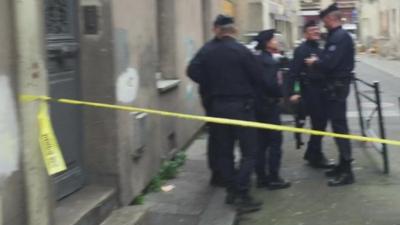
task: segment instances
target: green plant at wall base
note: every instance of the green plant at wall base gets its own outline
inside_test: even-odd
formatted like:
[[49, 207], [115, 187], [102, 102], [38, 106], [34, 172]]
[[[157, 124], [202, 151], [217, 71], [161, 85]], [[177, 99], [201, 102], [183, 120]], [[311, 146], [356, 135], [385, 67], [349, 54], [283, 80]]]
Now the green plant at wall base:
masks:
[[182, 152], [179, 152], [176, 156], [174, 160], [175, 161], [180, 165], [178, 166], [183, 166], [185, 162], [187, 157], [186, 156], [185, 152], [181, 151]]
[[176, 177], [179, 171], [179, 168], [183, 166], [185, 162], [186, 158], [186, 156], [185, 152], [178, 152], [172, 160], [163, 163], [159, 172], [150, 182], [142, 194], [138, 196], [133, 200], [132, 205], [140, 205], [144, 204], [144, 198], [146, 194], [153, 192], [159, 192], [161, 189], [162, 185], [164, 185], [166, 179], [167, 180], [172, 179]]
[[161, 178], [160, 175], [158, 175], [154, 177], [150, 182], [150, 183], [146, 189], [145, 193], [154, 192], [159, 192], [161, 190], [161, 186], [162, 186], [164, 182]]
[[174, 158], [173, 160], [165, 162], [161, 168], [159, 175], [161, 178], [161, 179], [165, 180], [172, 179], [176, 177], [179, 171], [179, 168], [184, 165], [186, 158], [186, 156], [184, 152], [179, 152]]
[[177, 167], [176, 163], [171, 161], [172, 162], [167, 162], [162, 165], [159, 176], [164, 180], [172, 179], [172, 178], [176, 177], [177, 171]]
[[144, 194], [142, 194], [138, 196], [133, 200], [132, 205], [143, 205], [144, 203], [145, 198]]

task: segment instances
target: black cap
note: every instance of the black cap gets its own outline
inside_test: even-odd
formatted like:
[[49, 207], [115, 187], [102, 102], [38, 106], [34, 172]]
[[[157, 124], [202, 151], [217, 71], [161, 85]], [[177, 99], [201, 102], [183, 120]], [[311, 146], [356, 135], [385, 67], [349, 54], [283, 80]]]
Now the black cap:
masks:
[[274, 37], [275, 29], [268, 29], [270, 30], [265, 30], [258, 33], [258, 34], [254, 39], [254, 41], [257, 41], [258, 43], [255, 49], [260, 50], [266, 49], [265, 48], [265, 46], [267, 42], [268, 42]]
[[304, 30], [303, 28], [304, 32], [306, 32], [309, 27], [314, 27], [318, 26], [317, 22], [313, 20], [308, 21], [304, 26]]
[[332, 12], [337, 11], [339, 11], [339, 9], [337, 5], [337, 3], [334, 3], [332, 4], [324, 10], [323, 9], [320, 13], [320, 18], [324, 18], [325, 17]]
[[214, 22], [214, 26], [224, 26], [234, 24], [234, 18], [232, 17], [220, 14], [220, 15], [217, 16]]

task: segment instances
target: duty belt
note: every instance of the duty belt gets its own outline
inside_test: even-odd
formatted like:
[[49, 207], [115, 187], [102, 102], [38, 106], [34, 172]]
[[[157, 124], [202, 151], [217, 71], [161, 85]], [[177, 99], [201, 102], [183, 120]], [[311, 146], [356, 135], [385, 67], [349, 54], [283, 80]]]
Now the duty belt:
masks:
[[279, 98], [267, 97], [261, 97], [261, 99], [260, 97], [261, 103], [271, 104], [269, 105], [274, 104], [275, 104], [279, 103], [280, 99]]

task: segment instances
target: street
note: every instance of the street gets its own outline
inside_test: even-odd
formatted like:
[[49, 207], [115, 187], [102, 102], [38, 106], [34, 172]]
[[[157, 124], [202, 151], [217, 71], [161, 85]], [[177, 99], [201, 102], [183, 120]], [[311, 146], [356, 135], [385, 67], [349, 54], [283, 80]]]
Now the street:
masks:
[[[290, 95], [292, 103], [300, 98], [302, 85], [287, 79], [291, 75], [305, 76], [305, 83], [332, 82], [322, 90], [313, 84], [303, 97], [312, 101], [307, 108], [315, 113], [316, 118], [324, 115], [317, 110], [327, 108], [335, 117], [337, 133], [347, 133], [345, 118], [349, 120], [350, 134], [366, 135], [360, 124], [360, 107], [368, 135], [380, 134], [383, 116], [387, 138], [395, 145], [400, 143], [400, 0], [133, 0], [1, 0], [0, 5], [0, 106], [0, 225], [324, 225], [400, 225], [400, 146], [388, 145], [388, 156], [376, 150], [387, 145], [353, 141], [353, 157], [347, 141], [341, 147], [340, 177], [330, 184], [344, 186], [335, 188], [329, 187], [323, 170], [311, 169], [303, 159], [306, 146], [296, 150], [296, 138], [292, 131], [297, 121], [289, 114], [282, 115], [282, 124], [290, 127], [283, 135], [283, 157], [281, 161], [281, 135], [269, 134], [259, 139], [256, 130], [243, 128], [255, 121], [277, 124], [281, 113], [277, 104]], [[358, 93], [364, 94], [362, 103], [351, 90], [347, 110], [343, 102], [348, 90], [338, 78], [349, 75], [354, 67], [354, 52], [357, 60], [356, 76], [368, 83], [359, 82]], [[323, 146], [327, 158], [337, 161], [338, 151], [334, 139], [326, 136]], [[271, 189], [292, 186], [275, 191], [256, 188], [254, 157], [258, 160], [259, 186], [263, 183]], [[263, 173], [265, 145], [274, 148], [267, 161], [270, 165], [267, 178]], [[310, 154], [309, 160], [316, 166], [328, 166], [316, 155]], [[237, 139], [235, 163], [244, 165], [235, 172], [231, 151]], [[376, 110], [375, 98], [379, 84], [382, 110]], [[339, 102], [320, 100], [313, 97], [325, 94]], [[285, 108], [285, 112], [296, 111], [301, 115], [302, 107], [300, 103], [296, 109]], [[205, 116], [243, 120], [248, 123], [210, 118]], [[248, 194], [263, 201], [263, 205], [248, 198]], [[326, 122], [317, 118], [315, 128]], [[228, 126], [209, 126], [221, 122]], [[331, 75], [333, 79], [324, 79], [323, 74]], [[243, 157], [239, 157], [239, 145], [243, 151]], [[308, 142], [308, 135], [303, 134], [303, 141]], [[228, 124], [235, 125], [234, 134]], [[267, 130], [275, 127], [263, 125]], [[304, 128], [311, 128], [308, 121]]]
[[[307, 166], [302, 159], [303, 151], [294, 149], [293, 134], [285, 133], [283, 168], [283, 177], [288, 178], [293, 182], [293, 186], [289, 189], [277, 191], [271, 191], [260, 189], [254, 189], [254, 196], [264, 201], [264, 206], [262, 210], [256, 213], [239, 216], [239, 225], [319, 225], [323, 224], [336, 225], [373, 225], [395, 225], [400, 224], [399, 210], [400, 206], [400, 195], [398, 191], [400, 187], [400, 148], [395, 146], [389, 146], [389, 153], [391, 173], [387, 175], [382, 174], [382, 160], [379, 154], [371, 147], [363, 148], [361, 144], [353, 142], [355, 163], [354, 168], [357, 182], [350, 186], [334, 188], [327, 186], [323, 171], [316, 170]], [[388, 138], [399, 139], [400, 133], [399, 127], [400, 121], [398, 103], [400, 78], [384, 72], [378, 69], [381, 65], [369, 65], [359, 61], [356, 71], [359, 78], [369, 82], [380, 81], [383, 92], [382, 96], [387, 134]], [[359, 130], [354, 93], [349, 95], [349, 109], [348, 116], [352, 133], [359, 134]], [[325, 138], [324, 152], [333, 159], [337, 158], [336, 146], [331, 138]], [[362, 107], [366, 113], [372, 110], [371, 104], [364, 102]]]

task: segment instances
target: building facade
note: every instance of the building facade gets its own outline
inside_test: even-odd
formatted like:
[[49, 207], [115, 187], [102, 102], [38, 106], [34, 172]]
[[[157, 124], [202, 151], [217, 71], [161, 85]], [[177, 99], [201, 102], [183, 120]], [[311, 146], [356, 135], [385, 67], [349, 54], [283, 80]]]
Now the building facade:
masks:
[[319, 14], [320, 10], [325, 8], [331, 4], [336, 2], [342, 13], [343, 28], [354, 34], [355, 37], [358, 32], [358, 19], [359, 15], [358, 10], [358, 0], [302, 0], [300, 4], [301, 9], [299, 13], [302, 19], [301, 19], [304, 23], [310, 20], [319, 20]]
[[243, 41], [248, 43], [254, 35], [258, 32], [265, 29], [276, 29], [278, 33], [281, 33], [284, 40], [290, 48], [293, 46], [294, 41], [298, 39], [298, 18], [296, 12], [298, 9], [298, 1], [290, 0], [238, 0], [236, 3], [237, 9], [236, 14]]
[[208, 0], [70, 0], [66, 1], [50, 0], [5, 0], [0, 2], [0, 41], [4, 44], [0, 51], [0, 101], [3, 106], [0, 110], [0, 225], [43, 225], [64, 224], [99, 224], [112, 209], [130, 204], [158, 171], [162, 161], [170, 158], [187, 144], [203, 123], [138, 113], [99, 109], [50, 103], [50, 117], [68, 169], [51, 177], [47, 174], [39, 145], [39, 127], [37, 119], [40, 102], [22, 102], [18, 101], [20, 94], [43, 95], [59, 98], [67, 98], [196, 114], [203, 114], [199, 103], [196, 85], [185, 77], [185, 67], [200, 46], [212, 36], [211, 26], [216, 14], [222, 11], [220, 1]]
[[361, 13], [360, 20], [361, 30], [360, 34], [362, 43], [367, 49], [372, 49], [382, 55], [393, 58], [400, 59], [400, 43], [400, 1], [392, 0], [361, 0], [359, 7]]

